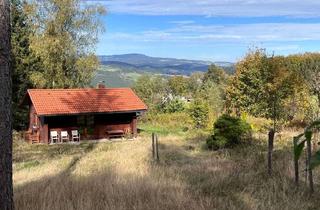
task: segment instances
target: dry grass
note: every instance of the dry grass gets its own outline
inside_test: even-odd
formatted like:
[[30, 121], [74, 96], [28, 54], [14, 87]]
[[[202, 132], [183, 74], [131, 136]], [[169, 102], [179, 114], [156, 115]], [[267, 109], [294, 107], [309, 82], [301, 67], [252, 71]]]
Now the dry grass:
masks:
[[[290, 149], [287, 138], [281, 136], [281, 141], [277, 143], [274, 158], [274, 175], [270, 178], [266, 176], [266, 146], [263, 140], [255, 142], [248, 146], [242, 146], [232, 149], [216, 151], [207, 151], [203, 149], [203, 139], [199, 137], [181, 137], [168, 135], [160, 138], [160, 162], [156, 163], [151, 159], [150, 142], [150, 137], [144, 136], [134, 141], [111, 142], [91, 144], [85, 143], [78, 145], [60, 145], [52, 146], [42, 145], [36, 146], [16, 142], [14, 146], [14, 167], [15, 201], [16, 209], [45, 210], [60, 210], [69, 209], [73, 210], [110, 209], [173, 209], [177, 210], [184, 209], [245, 209], [318, 209], [320, 204], [318, 192], [311, 196], [307, 193], [307, 189], [302, 182], [299, 192], [293, 185], [293, 169]], [[315, 180], [320, 180], [320, 176], [316, 176]], [[320, 191], [318, 184], [316, 191]]]

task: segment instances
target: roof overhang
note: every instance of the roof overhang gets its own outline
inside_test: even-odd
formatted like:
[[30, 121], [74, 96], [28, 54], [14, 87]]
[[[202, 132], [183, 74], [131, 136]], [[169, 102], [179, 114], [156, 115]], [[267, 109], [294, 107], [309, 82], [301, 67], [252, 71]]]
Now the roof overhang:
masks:
[[74, 113], [67, 113], [51, 114], [38, 114], [39, 117], [45, 117], [62, 116], [69, 116], [86, 115], [94, 115], [111, 114], [122, 114], [135, 113], [139, 113], [139, 116], [142, 113], [147, 111], [147, 109], [142, 109], [144, 110], [130, 110], [122, 111], [106, 112], [90, 112]]

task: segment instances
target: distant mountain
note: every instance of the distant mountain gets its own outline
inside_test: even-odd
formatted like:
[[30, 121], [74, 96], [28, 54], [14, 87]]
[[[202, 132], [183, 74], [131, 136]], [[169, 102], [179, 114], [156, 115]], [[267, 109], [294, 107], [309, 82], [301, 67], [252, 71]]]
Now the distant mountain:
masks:
[[92, 86], [95, 86], [98, 82], [104, 81], [108, 87], [127, 87], [132, 86], [139, 76], [146, 74], [157, 74], [170, 76], [171, 75], [189, 75], [195, 72], [207, 72], [209, 65], [214, 64], [223, 68], [228, 73], [234, 73], [234, 64], [227, 62], [215, 62], [196, 60], [192, 60], [169, 58], [165, 58], [151, 57], [141, 54], [124, 54], [122, 55], [107, 55], [99, 56], [100, 63], [101, 63], [100, 67], [96, 73], [94, 78], [91, 83]]
[[112, 68], [118, 68], [128, 70], [132, 70], [138, 72], [145, 72], [166, 74], [177, 75], [175, 74], [184, 75], [189, 75], [193, 72], [197, 71], [201, 71], [203, 72], [207, 71], [209, 65], [214, 64], [218, 65], [225, 69], [227, 73], [233, 73], [234, 69], [233, 67], [234, 65], [233, 63], [225, 62], [214, 62], [197, 60], [193, 60], [170, 58], [166, 58], [152, 57], [141, 54], [125, 54], [121, 55], [107, 55], [99, 56], [99, 59], [102, 65], [111, 67]]

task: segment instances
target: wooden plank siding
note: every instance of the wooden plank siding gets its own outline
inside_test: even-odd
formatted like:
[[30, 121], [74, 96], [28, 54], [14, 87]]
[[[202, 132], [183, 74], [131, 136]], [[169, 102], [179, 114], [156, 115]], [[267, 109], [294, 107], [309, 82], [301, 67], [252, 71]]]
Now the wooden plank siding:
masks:
[[81, 135], [81, 139], [91, 140], [96, 139], [101, 139], [108, 138], [107, 131], [122, 130], [126, 134], [130, 135], [133, 137], [137, 137], [137, 115], [135, 112], [129, 113], [98, 114], [78, 115], [49, 116], [37, 117], [34, 108], [30, 107], [30, 122], [29, 131], [32, 132], [32, 128], [36, 122], [38, 128], [37, 133], [37, 142], [30, 140], [30, 136], [26, 140], [31, 143], [44, 143], [46, 144], [50, 142], [50, 131], [58, 131], [59, 134], [62, 131], [68, 131], [69, 134], [71, 134], [71, 130], [75, 129], [79, 131]]

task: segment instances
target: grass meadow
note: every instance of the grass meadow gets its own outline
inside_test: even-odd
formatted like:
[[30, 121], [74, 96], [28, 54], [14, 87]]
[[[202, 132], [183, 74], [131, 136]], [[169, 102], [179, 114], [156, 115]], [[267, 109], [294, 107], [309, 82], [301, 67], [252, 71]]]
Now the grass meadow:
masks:
[[[189, 209], [203, 210], [208, 209], [230, 210], [271, 209], [320, 209], [320, 184], [320, 171], [315, 171], [316, 192], [310, 196], [302, 175], [300, 189], [295, 188], [293, 177], [294, 173], [292, 159], [291, 137], [295, 132], [287, 131], [277, 136], [274, 155], [274, 172], [272, 177], [266, 176], [266, 162], [267, 148], [265, 135], [255, 135], [255, 140], [247, 145], [243, 145], [230, 149], [224, 149], [216, 151], [208, 151], [205, 147], [206, 132], [195, 132], [183, 128], [169, 131], [151, 123], [147, 125], [141, 125], [143, 131], [136, 140], [128, 140], [94, 143], [83, 142], [77, 145], [30, 145], [23, 142], [17, 136], [14, 142], [14, 159], [13, 170], [15, 207], [19, 210], [101, 210], [105, 209], [116, 210], [134, 209], [139, 210], [149, 210], [172, 209], [176, 210]], [[152, 160], [150, 134], [153, 130], [159, 132], [160, 162]]]

